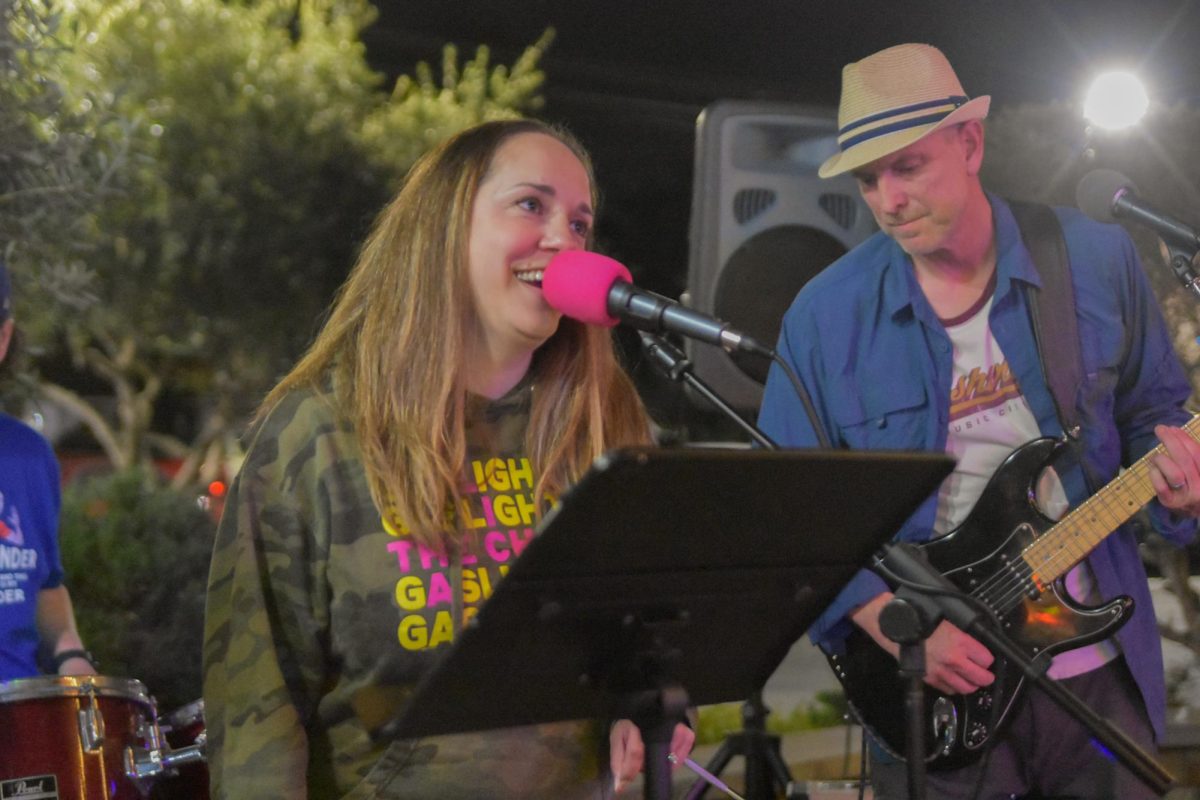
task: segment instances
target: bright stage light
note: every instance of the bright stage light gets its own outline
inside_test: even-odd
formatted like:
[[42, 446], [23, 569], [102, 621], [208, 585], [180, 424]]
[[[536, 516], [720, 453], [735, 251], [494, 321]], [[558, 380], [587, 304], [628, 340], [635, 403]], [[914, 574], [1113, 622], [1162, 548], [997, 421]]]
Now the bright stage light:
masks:
[[1149, 98], [1140, 80], [1130, 72], [1108, 72], [1097, 77], [1089, 89], [1084, 103], [1084, 115], [1087, 120], [1102, 128], [1116, 130], [1127, 128], [1138, 123], [1147, 111], [1149, 104]]

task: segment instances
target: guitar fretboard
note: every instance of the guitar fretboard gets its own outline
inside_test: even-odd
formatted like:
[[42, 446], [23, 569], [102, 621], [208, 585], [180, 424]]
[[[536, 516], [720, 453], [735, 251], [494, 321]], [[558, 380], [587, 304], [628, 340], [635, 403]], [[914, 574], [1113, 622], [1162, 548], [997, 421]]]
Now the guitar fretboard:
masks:
[[[1150, 460], [1153, 455], [1164, 452], [1165, 448], [1160, 444], [1031, 543], [1022, 553], [1022, 557], [1033, 573], [1033, 579], [1044, 586], [1063, 575], [1106, 537], [1129, 519], [1156, 494], [1150, 479]], [[1200, 414], [1184, 424], [1183, 429], [1195, 439], [1200, 440]]]

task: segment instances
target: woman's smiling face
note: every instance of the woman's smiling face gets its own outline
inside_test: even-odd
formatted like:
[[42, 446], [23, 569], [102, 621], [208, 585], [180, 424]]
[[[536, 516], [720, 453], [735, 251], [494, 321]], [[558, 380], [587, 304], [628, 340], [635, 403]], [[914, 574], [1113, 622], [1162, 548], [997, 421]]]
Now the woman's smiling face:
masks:
[[572, 150], [554, 137], [539, 133], [521, 133], [507, 140], [497, 151], [488, 172], [481, 183], [473, 203], [468, 244], [468, 278], [479, 321], [475, 346], [495, 360], [505, 360], [526, 351], [529, 355], [556, 332], [561, 315], [547, 304], [540, 289], [541, 272], [556, 252], [586, 247], [593, 220], [591, 185], [587, 169]]

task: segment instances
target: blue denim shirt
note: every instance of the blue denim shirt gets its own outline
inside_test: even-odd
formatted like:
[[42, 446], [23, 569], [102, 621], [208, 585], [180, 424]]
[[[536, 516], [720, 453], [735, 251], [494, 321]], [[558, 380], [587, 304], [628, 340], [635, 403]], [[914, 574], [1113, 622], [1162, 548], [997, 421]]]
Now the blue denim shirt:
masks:
[[[945, 451], [952, 373], [952, 347], [946, 332], [919, 287], [909, 257], [886, 234], [878, 233], [825, 270], [803, 288], [784, 318], [777, 352], [793, 366], [810, 392], [818, 420], [834, 446], [855, 449]], [[1074, 209], [1056, 209], [1068, 244], [1085, 376], [1076, 401], [1082, 425], [1079, 459], [1068, 465], [1056, 465], [1072, 505], [1076, 505], [1155, 445], [1154, 424], [1180, 424], [1190, 416], [1181, 408], [1191, 391], [1131, 241], [1120, 227], [1093, 222]], [[1044, 435], [1057, 437], [1063, 433], [1037, 355], [1024, 286], [1041, 284], [1007, 203], [989, 194], [995, 225], [997, 276], [989, 323]], [[1105, 539], [1087, 558], [1105, 599], [1124, 593], [1135, 598], [1135, 611], [1117, 636], [1159, 737], [1165, 718], [1165, 686], [1160, 642], [1145, 573], [1133, 533], [1125, 527]], [[771, 367], [758, 422], [762, 429], [784, 447], [813, 447], [818, 440], [782, 369]], [[879, 577], [863, 569], [809, 629], [813, 640], [827, 650], [836, 651], [850, 628], [849, 613], [887, 588]], [[896, 533], [896, 540], [921, 541], [931, 536], [937, 501], [936, 492], [925, 500]], [[1152, 500], [1150, 511], [1156, 528], [1181, 545], [1195, 535], [1196, 521], [1178, 518]]]

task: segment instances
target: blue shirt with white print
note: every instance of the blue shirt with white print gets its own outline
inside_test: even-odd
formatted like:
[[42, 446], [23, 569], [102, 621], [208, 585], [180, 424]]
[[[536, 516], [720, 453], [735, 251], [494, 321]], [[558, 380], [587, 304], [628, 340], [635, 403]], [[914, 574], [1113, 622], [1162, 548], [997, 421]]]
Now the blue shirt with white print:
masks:
[[63, 575], [57, 539], [60, 502], [59, 468], [51, 447], [41, 435], [12, 417], [0, 413], [0, 681], [33, 676], [39, 673], [37, 662], [38, 634], [36, 626], [36, 611], [39, 591], [62, 585]]

